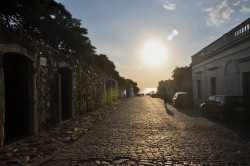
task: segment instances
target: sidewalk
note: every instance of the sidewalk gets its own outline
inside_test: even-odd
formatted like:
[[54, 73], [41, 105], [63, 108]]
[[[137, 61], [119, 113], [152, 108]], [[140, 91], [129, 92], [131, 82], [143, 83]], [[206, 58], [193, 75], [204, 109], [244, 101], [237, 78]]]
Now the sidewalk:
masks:
[[44, 131], [36, 135], [31, 136], [19, 141], [6, 146], [0, 147], [0, 166], [38, 166], [42, 164], [48, 160], [52, 158], [62, 151], [66, 146], [71, 144], [76, 141], [89, 130], [91, 130], [96, 124], [100, 122], [107, 117], [121, 105], [121, 100], [109, 106], [106, 106], [102, 108], [95, 110], [91, 112], [86, 112], [85, 114], [70, 120], [68, 120], [52, 128], [48, 131]]

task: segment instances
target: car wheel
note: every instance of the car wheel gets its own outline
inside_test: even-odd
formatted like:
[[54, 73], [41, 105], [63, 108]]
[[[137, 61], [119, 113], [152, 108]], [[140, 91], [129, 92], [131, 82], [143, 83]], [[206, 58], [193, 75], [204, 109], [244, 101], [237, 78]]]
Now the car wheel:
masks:
[[217, 116], [220, 121], [225, 121], [225, 116], [223, 112], [219, 112]]

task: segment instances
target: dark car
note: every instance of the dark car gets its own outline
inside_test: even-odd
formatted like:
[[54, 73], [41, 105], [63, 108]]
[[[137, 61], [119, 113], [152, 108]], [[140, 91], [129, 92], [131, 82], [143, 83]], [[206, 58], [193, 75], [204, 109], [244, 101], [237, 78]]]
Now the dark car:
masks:
[[172, 103], [174, 107], [178, 108], [191, 107], [193, 105], [192, 100], [192, 96], [187, 92], [177, 92], [174, 95], [173, 99], [172, 97]]
[[221, 121], [237, 119], [238, 120], [249, 120], [250, 111], [249, 109], [249, 105], [246, 99], [242, 96], [237, 96], [219, 95], [215, 95], [210, 97], [208, 97], [210, 98], [199, 106], [201, 107], [199, 107], [201, 111], [203, 116], [211, 116], [216, 117]]

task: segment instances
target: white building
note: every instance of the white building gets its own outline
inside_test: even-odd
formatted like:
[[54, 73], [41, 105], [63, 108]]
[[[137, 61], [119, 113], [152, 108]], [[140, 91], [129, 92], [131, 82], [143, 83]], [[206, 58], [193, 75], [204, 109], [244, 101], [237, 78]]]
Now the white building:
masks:
[[250, 99], [250, 17], [248, 19], [215, 41], [192, 56], [192, 64], [191, 62], [192, 70], [193, 98], [195, 104], [199, 104], [205, 100], [210, 96], [215, 94], [236, 95], [244, 95]]

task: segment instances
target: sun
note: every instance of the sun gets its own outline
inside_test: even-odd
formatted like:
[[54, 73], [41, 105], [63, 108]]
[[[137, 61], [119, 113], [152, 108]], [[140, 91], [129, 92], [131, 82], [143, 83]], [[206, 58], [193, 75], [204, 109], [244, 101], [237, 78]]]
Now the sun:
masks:
[[164, 63], [165, 60], [167, 55], [167, 51], [165, 46], [160, 42], [156, 41], [152, 41], [152, 42], [147, 43], [143, 48], [141, 55], [142, 60], [145, 65], [154, 66], [158, 66]]

